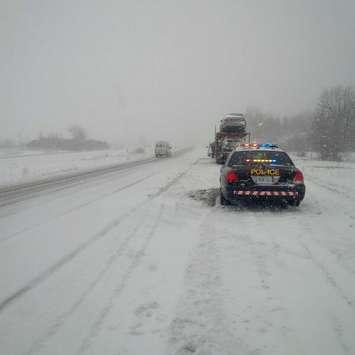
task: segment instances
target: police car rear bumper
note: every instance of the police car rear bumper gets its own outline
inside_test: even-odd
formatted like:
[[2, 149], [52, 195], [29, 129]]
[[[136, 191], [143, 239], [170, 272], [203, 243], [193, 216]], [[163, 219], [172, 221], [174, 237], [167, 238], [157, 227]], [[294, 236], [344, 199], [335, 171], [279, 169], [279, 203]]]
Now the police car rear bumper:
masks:
[[248, 199], [278, 199], [297, 200], [295, 199], [303, 200], [305, 193], [305, 184], [292, 184], [288, 185], [283, 185], [263, 186], [257, 185], [250, 188], [243, 188], [236, 186], [225, 189], [225, 198], [231, 201], [235, 200]]
[[242, 196], [253, 197], [298, 197], [299, 193], [296, 191], [283, 191], [253, 190], [234, 190], [233, 192], [233, 196], [236, 197]]

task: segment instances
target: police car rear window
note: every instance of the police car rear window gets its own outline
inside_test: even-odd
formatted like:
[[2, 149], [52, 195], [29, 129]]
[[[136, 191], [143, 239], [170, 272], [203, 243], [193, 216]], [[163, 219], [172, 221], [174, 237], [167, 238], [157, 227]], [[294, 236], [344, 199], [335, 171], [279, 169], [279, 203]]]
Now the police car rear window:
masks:
[[287, 165], [292, 166], [294, 165], [292, 161], [289, 157], [285, 152], [275, 151], [270, 151], [256, 150], [254, 151], [242, 151], [233, 153], [228, 163], [228, 166], [245, 165], [259, 163], [268, 163], [276, 165]]

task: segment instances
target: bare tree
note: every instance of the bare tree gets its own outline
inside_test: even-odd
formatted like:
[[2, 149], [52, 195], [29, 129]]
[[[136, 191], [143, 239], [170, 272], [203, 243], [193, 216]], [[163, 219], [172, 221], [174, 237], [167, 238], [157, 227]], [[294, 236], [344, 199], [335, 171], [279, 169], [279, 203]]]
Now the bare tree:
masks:
[[312, 132], [314, 147], [320, 154], [321, 159], [339, 160], [340, 153], [352, 149], [355, 127], [355, 93], [354, 88], [338, 86], [323, 91], [319, 99], [318, 105], [313, 119]]

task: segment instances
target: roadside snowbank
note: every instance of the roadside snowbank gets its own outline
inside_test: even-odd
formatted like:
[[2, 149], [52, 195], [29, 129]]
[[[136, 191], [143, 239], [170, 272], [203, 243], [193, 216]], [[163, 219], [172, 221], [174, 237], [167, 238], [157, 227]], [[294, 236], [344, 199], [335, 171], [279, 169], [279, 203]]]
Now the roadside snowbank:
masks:
[[121, 150], [89, 151], [85, 152], [61, 152], [25, 151], [0, 151], [0, 186], [4, 186], [28, 182], [53, 176], [76, 172], [93, 168], [102, 167], [121, 163], [132, 160], [140, 160], [152, 156], [152, 151], [147, 151], [143, 154], [134, 154], [123, 149]]

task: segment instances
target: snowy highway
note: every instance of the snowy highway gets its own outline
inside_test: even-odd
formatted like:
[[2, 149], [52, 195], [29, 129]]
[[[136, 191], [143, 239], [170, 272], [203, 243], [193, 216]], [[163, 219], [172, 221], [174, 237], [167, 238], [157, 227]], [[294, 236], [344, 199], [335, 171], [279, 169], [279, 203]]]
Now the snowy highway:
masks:
[[296, 159], [296, 164], [303, 171], [307, 188], [306, 197], [300, 207], [286, 209], [221, 207], [217, 198], [219, 167], [198, 148], [169, 159], [153, 160], [144, 164], [130, 164], [123, 168], [81, 180], [11, 197], [8, 203], [0, 203], [0, 354], [110, 354], [121, 355], [248, 354], [273, 355], [296, 354], [355, 354], [355, 348], [355, 174], [355, 163], [334, 163]]

